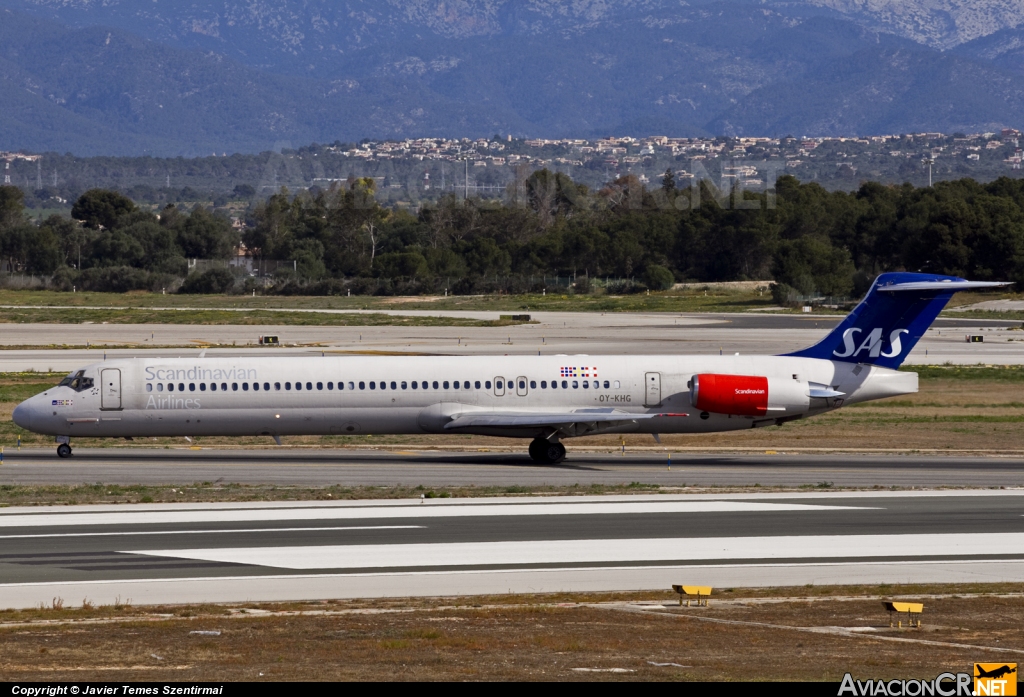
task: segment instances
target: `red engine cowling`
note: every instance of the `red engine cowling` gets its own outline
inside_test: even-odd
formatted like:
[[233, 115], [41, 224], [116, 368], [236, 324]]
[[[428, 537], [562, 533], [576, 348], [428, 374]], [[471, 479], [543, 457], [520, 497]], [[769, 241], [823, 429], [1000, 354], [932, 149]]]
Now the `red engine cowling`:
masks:
[[701, 374], [693, 376], [691, 386], [691, 402], [695, 407], [704, 411], [722, 414], [749, 416], [762, 416], [768, 412], [768, 377], [713, 374]]

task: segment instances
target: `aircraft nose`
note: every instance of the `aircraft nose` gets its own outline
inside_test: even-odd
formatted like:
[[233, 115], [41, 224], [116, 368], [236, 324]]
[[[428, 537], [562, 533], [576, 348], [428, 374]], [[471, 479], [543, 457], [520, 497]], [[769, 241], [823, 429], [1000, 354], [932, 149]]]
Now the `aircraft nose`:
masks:
[[15, 424], [24, 429], [31, 431], [36, 414], [36, 409], [31, 403], [31, 399], [23, 402], [16, 407], [13, 412], [12, 417]]

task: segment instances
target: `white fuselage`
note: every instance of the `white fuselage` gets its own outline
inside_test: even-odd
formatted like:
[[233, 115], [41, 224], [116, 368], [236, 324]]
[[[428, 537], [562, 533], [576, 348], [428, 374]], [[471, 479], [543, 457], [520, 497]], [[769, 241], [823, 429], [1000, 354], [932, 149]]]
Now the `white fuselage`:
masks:
[[[459, 357], [369, 356], [114, 359], [85, 367], [80, 376], [93, 379], [89, 387], [56, 386], [28, 400], [15, 410], [15, 422], [32, 431], [56, 436], [91, 437], [407, 434], [442, 433], [455, 416], [475, 413], [530, 414], [560, 413], [602, 409], [629, 414], [659, 413], [666, 416], [565, 433], [565, 437], [599, 432], [698, 433], [744, 429], [809, 416], [853, 403], [917, 391], [917, 375], [864, 365], [805, 358], [769, 356], [493, 356]], [[690, 380], [698, 373], [765, 376], [770, 379], [769, 412], [761, 417], [702, 413], [691, 404]], [[538, 438], [544, 430], [477, 426], [456, 432]], [[808, 385], [824, 386], [844, 394], [840, 400], [809, 396]]]

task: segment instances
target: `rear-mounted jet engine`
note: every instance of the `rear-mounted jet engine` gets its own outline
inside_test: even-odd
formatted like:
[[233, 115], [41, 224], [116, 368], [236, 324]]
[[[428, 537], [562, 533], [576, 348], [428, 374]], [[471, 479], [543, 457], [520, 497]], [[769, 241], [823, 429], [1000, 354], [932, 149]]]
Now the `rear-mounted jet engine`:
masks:
[[691, 404], [702, 411], [737, 416], [764, 416], [771, 412], [803, 412], [809, 407], [811, 392], [809, 383], [795, 378], [791, 379], [770, 378], [762, 376], [729, 375], [717, 374], [701, 374], [693, 376], [690, 384]]

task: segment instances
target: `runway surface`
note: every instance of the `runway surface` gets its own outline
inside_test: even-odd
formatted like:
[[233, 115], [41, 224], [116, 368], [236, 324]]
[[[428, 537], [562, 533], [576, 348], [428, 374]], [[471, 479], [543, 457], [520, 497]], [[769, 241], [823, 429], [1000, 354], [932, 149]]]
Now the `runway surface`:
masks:
[[673, 582], [722, 587], [808, 584], [1021, 581], [1024, 577], [1024, 490], [971, 491], [505, 498], [449, 500], [95, 506], [0, 509], [0, 607], [34, 607], [58, 597], [104, 604], [131, 599], [134, 604], [295, 600], [325, 598], [454, 595], [599, 590], [668, 589]]
[[[690, 314], [656, 313], [533, 313], [539, 323], [504, 327], [413, 327], [403, 326], [357, 327], [155, 325], [10, 324], [0, 338], [0, 346], [92, 346], [88, 349], [10, 349], [0, 352], [0, 372], [33, 370], [67, 372], [89, 364], [116, 357], [185, 355], [209, 345], [208, 356], [265, 355], [311, 355], [364, 352], [459, 355], [614, 354], [780, 354], [817, 343], [842, 317], [748, 313]], [[909, 364], [959, 363], [1024, 364], [1024, 334], [1019, 321], [976, 320], [952, 317], [939, 319], [907, 358]], [[279, 348], [254, 347], [260, 335], [277, 335], [285, 345]], [[497, 320], [498, 313], [451, 313], [445, 315], [478, 315]], [[983, 334], [984, 343], [966, 343], [966, 335]], [[173, 346], [182, 348], [147, 348], [151, 346]], [[128, 345], [134, 348], [103, 348]]]
[[824, 483], [845, 487], [1024, 486], [1024, 458], [1017, 455], [790, 453], [709, 454], [650, 450], [620, 453], [586, 451], [569, 444], [569, 457], [559, 466], [538, 466], [526, 455], [524, 442], [522, 452], [469, 452], [287, 449], [243, 450], [140, 449], [136, 448], [75, 449], [72, 459], [59, 459], [53, 448], [13, 451], [8, 447], [0, 473], [0, 485], [29, 484], [157, 484], [180, 485], [205, 482], [305, 486], [522, 486], [621, 485], [636, 482], [666, 486], [818, 486]]

